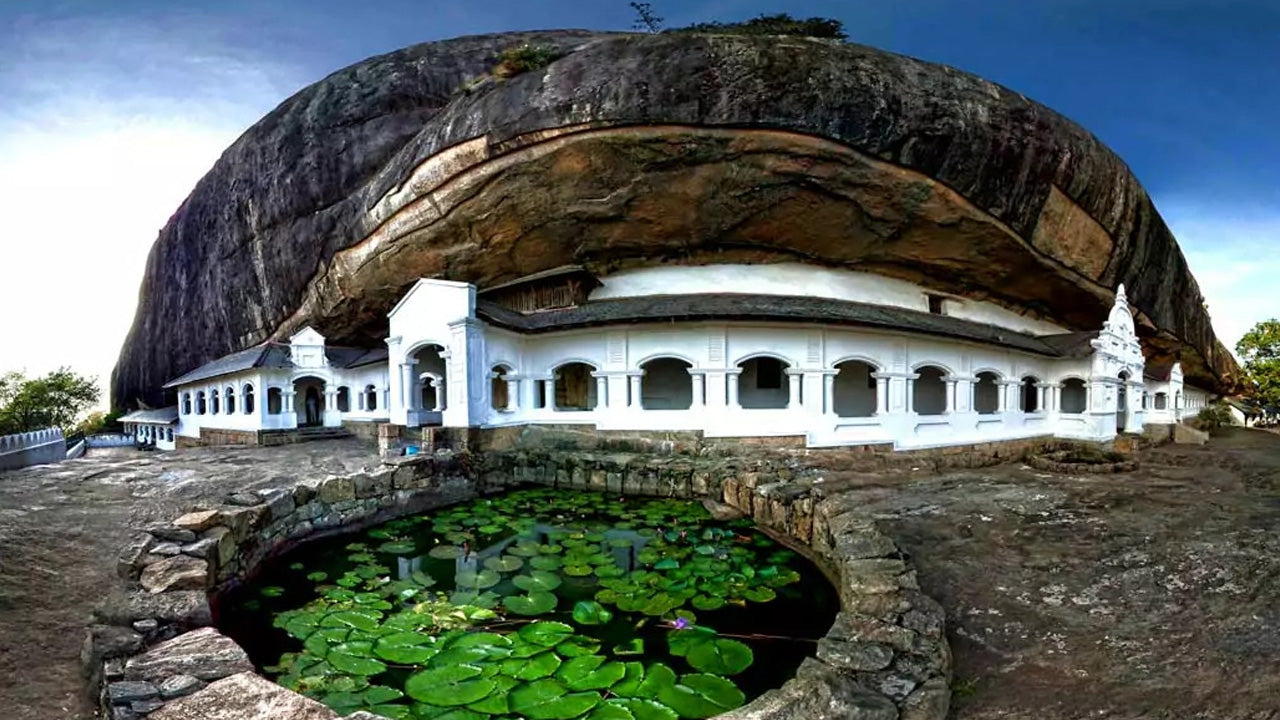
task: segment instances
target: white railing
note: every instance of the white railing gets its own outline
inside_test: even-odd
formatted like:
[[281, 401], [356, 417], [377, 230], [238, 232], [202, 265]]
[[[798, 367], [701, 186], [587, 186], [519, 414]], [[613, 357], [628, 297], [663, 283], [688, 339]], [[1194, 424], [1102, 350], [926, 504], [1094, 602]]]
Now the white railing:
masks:
[[5, 454], [20, 451], [63, 440], [63, 432], [56, 427], [42, 430], [16, 434], [0, 436], [0, 454]]
[[66, 443], [62, 431], [56, 427], [42, 430], [4, 436], [0, 437], [0, 471], [16, 469], [32, 465], [59, 462], [66, 458]]

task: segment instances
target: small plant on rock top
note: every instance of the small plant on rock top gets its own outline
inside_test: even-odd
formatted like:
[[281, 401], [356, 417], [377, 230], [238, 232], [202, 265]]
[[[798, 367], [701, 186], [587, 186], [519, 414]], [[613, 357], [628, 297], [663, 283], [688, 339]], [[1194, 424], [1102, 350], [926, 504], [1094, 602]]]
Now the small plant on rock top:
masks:
[[529, 71], [546, 67], [557, 59], [563, 56], [563, 52], [553, 46], [524, 43], [520, 45], [506, 49], [499, 54], [497, 63], [493, 68], [493, 74], [500, 78], [508, 78]]

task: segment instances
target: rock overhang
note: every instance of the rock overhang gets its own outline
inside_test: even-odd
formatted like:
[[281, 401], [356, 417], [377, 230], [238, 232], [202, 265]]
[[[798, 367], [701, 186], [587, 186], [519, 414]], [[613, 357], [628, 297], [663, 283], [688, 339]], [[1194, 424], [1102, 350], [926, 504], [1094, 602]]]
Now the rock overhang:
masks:
[[[799, 38], [669, 35], [572, 36], [559, 39], [568, 54], [547, 66], [509, 79], [474, 82], [463, 72], [452, 73], [453, 93], [397, 145], [380, 148], [386, 159], [344, 198], [317, 211], [327, 220], [310, 242], [280, 230], [227, 229], [253, 250], [253, 275], [285, 285], [281, 301], [228, 308], [229, 329], [203, 347], [170, 352], [160, 360], [171, 376], [193, 364], [192, 351], [212, 356], [313, 323], [341, 342], [375, 342], [385, 334], [385, 312], [417, 277], [441, 277], [487, 285], [573, 261], [603, 272], [655, 263], [800, 261], [868, 270], [991, 301], [1077, 329], [1092, 329], [1104, 319], [1116, 284], [1126, 284], [1149, 356], [1180, 358], [1193, 382], [1225, 390], [1235, 385], [1238, 368], [1213, 333], [1199, 290], [1173, 237], [1125, 164], [1080, 126], [1010, 90], [953, 69], [855, 45]], [[149, 272], [139, 316], [117, 373], [116, 401], [149, 393], [167, 378], [138, 378], [132, 345], [176, 330], [155, 330], [148, 290], [164, 300], [178, 292], [162, 273]], [[190, 220], [180, 211], [157, 242], [157, 251], [178, 251]], [[523, 36], [484, 38], [491, 49], [524, 41]], [[246, 134], [246, 143], [276, 116], [274, 112]], [[226, 280], [196, 293], [233, 290]], [[354, 66], [385, 67], [388, 55]], [[276, 268], [292, 257], [304, 267]], [[323, 91], [331, 77], [302, 93]]]

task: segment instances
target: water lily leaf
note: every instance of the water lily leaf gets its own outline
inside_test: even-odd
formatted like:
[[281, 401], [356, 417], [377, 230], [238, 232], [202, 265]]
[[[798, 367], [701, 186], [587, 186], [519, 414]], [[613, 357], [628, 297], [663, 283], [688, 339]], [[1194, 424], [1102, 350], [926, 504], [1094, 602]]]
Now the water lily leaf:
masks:
[[431, 658], [429, 662], [431, 667], [444, 667], [459, 664], [478, 664], [488, 658], [488, 652], [485, 648], [471, 647], [463, 647], [461, 648], [451, 648], [443, 650]]
[[479, 712], [465, 707], [440, 707], [432, 705], [419, 703], [412, 706], [413, 716], [419, 720], [488, 720], [491, 716], [486, 713]]
[[510, 596], [503, 599], [504, 606], [511, 612], [521, 615], [539, 615], [552, 611], [557, 605], [557, 597], [550, 592], [540, 591], [517, 596]]
[[411, 540], [396, 540], [384, 543], [379, 546], [378, 551], [380, 552], [399, 555], [413, 554], [416, 550], [416, 543]]
[[502, 663], [501, 672], [511, 677], [521, 680], [529, 681], [551, 676], [561, 667], [562, 661], [554, 652], [544, 651], [529, 658], [510, 658]]
[[621, 705], [608, 701], [606, 701], [595, 708], [585, 720], [635, 720], [635, 717], [630, 710]]
[[346, 627], [356, 628], [368, 632], [374, 631], [378, 626], [381, 620], [381, 613], [375, 610], [367, 609], [353, 609], [333, 612], [325, 616], [320, 622], [320, 626], [337, 628]]
[[455, 559], [462, 556], [463, 552], [462, 548], [455, 545], [438, 545], [428, 550], [428, 555], [433, 558], [440, 559]]
[[463, 648], [483, 650], [489, 658], [505, 658], [511, 654], [512, 641], [506, 636], [491, 632], [472, 632], [459, 637], [449, 646], [450, 650]]
[[725, 602], [723, 598], [718, 596], [704, 595], [701, 594], [694, 597], [691, 602], [694, 608], [698, 610], [709, 611], [718, 609], [724, 606]]
[[664, 664], [659, 662], [651, 665], [646, 669], [644, 677], [637, 687], [634, 696], [653, 698], [658, 696], [661, 691], [675, 685], [677, 677], [674, 671]]
[[597, 577], [602, 578], [613, 578], [625, 576], [626, 571], [616, 565], [610, 564], [597, 567], [595, 570]]
[[592, 637], [581, 635], [575, 635], [556, 645], [556, 652], [564, 657], [571, 658], [589, 655], [593, 655], [598, 652], [601, 644], [600, 640]]
[[322, 582], [328, 579], [328, 573], [321, 571], [315, 571], [317, 572], [312, 572], [306, 575], [306, 579], [313, 582]]
[[679, 716], [674, 710], [652, 699], [630, 698], [618, 698], [607, 701], [604, 705], [614, 705], [626, 709], [635, 720], [677, 720]]
[[598, 625], [608, 623], [613, 617], [612, 612], [606, 609], [598, 602], [584, 600], [576, 603], [572, 612], [573, 619], [581, 625]]
[[564, 663], [556, 673], [556, 677], [563, 682], [569, 690], [578, 691], [607, 689], [624, 678], [626, 671], [624, 664], [619, 662], [604, 663], [604, 657], [597, 655], [590, 655], [573, 658]]
[[386, 664], [371, 658], [357, 656], [336, 650], [329, 652], [325, 659], [337, 669], [345, 673], [367, 676], [379, 674], [387, 669]]
[[677, 712], [680, 716], [694, 720], [711, 717], [741, 706], [745, 700], [744, 694], [732, 682], [714, 675], [696, 674], [682, 676], [681, 683], [659, 689], [658, 700]]
[[405, 692], [415, 700], [437, 706], [446, 707], [465, 705], [476, 702], [488, 696], [496, 687], [496, 683], [491, 679], [481, 677], [483, 668], [468, 664], [452, 664], [450, 665], [421, 671], [410, 676], [405, 683]]
[[267, 586], [260, 589], [260, 594], [264, 597], [274, 598], [282, 596], [285, 592], [285, 588], [278, 586]]
[[695, 644], [689, 648], [686, 658], [690, 665], [701, 672], [719, 675], [730, 675], [740, 673], [752, 664], [754, 660], [752, 650], [745, 644], [729, 638], [717, 637], [708, 641]]
[[529, 574], [516, 576], [511, 580], [516, 586], [528, 592], [548, 592], [555, 589], [561, 585], [562, 581], [558, 576], [551, 572], [540, 570], [534, 570]]
[[305, 614], [293, 615], [286, 618], [283, 623], [283, 629], [290, 635], [300, 640], [306, 640], [317, 628], [318, 619], [313, 614]]
[[570, 720], [584, 714], [601, 702], [601, 695], [597, 692], [587, 692], [569, 693], [566, 687], [554, 679], [546, 678], [513, 689], [509, 696], [510, 711], [529, 720]]
[[373, 648], [373, 654], [383, 660], [394, 664], [407, 665], [419, 665], [425, 663], [439, 652], [439, 648], [433, 643], [434, 638], [428, 635], [410, 632], [398, 632], [378, 638]]
[[299, 571], [305, 569], [305, 565], [300, 562], [295, 562], [290, 564], [289, 568], [290, 570]]
[[411, 720], [412, 716], [412, 712], [409, 706], [400, 704], [380, 704], [371, 706], [368, 710], [372, 713], [393, 720]]
[[549, 647], [556, 645], [566, 640], [574, 634], [573, 628], [565, 623], [550, 621], [538, 621], [520, 628], [517, 634], [525, 641], [538, 646]]
[[509, 555], [498, 556], [487, 558], [483, 564], [486, 569], [496, 572], [512, 572], [520, 569], [524, 564], [524, 559], [518, 556], [507, 554]]
[[639, 662], [624, 662], [625, 672], [624, 677], [611, 688], [610, 692], [616, 696], [629, 697], [637, 695], [645, 674], [644, 666]]
[[559, 556], [551, 555], [538, 555], [529, 558], [528, 563], [533, 569], [547, 571], [559, 569], [562, 565], [562, 561]]
[[590, 575], [594, 572], [594, 568], [588, 564], [566, 564], [563, 569], [564, 573], [567, 575], [575, 577], [584, 577]]
[[391, 702], [400, 698], [404, 697], [404, 693], [397, 689], [385, 686], [377, 685], [373, 685], [362, 692], [361, 696], [364, 703], [370, 705], [377, 705]]
[[486, 589], [498, 584], [501, 580], [501, 576], [496, 571], [486, 569], [478, 572], [468, 570], [460, 571], [455, 574], [455, 583], [458, 588], [462, 588], [478, 590]]
[[670, 653], [676, 656], [686, 656], [692, 648], [715, 639], [715, 631], [708, 627], [692, 625], [683, 629], [673, 630], [667, 636]]
[[613, 649], [613, 653], [618, 656], [624, 656], [641, 655], [644, 651], [644, 642], [642, 638], [634, 638], [627, 643], [616, 645]]
[[520, 542], [506, 549], [510, 554], [522, 557], [533, 557], [542, 553], [539, 544], [535, 542]]

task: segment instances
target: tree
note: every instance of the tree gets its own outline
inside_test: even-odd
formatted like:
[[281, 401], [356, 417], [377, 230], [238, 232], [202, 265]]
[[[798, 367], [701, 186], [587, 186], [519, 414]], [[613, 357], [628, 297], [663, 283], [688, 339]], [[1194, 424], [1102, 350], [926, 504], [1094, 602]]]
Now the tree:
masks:
[[1236, 351], [1243, 363], [1247, 398], [1269, 415], [1280, 413], [1280, 319], [1272, 319], [1259, 323], [1242, 337], [1236, 346]]
[[65, 366], [42, 377], [28, 378], [21, 372], [10, 372], [0, 377], [0, 435], [27, 432], [57, 426], [69, 432], [74, 426], [78, 417], [99, 400], [99, 390], [94, 379], [78, 375]]
[[630, 5], [636, 13], [636, 19], [633, 23], [633, 29], [654, 34], [661, 32], [662, 28], [663, 18], [659, 17], [652, 8], [650, 3], [630, 2]]

